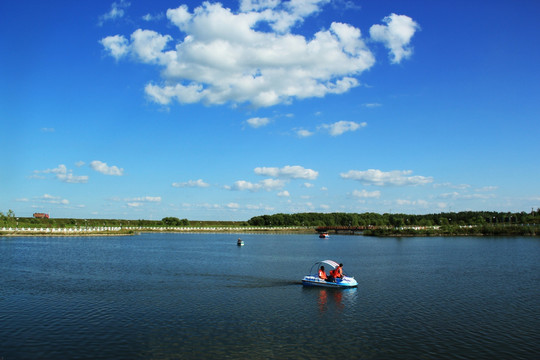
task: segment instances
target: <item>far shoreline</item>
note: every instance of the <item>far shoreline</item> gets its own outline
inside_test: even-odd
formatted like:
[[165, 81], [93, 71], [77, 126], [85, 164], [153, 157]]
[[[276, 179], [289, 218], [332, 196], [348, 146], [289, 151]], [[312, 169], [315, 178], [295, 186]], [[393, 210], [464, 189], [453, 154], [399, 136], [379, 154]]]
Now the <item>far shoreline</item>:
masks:
[[[91, 229], [81, 228], [60, 228], [0, 229], [0, 238], [31, 237], [100, 237], [123, 236], [133, 236], [145, 233], [176, 234], [200, 233], [205, 234], [304, 234], [320, 235], [320, 231], [313, 227], [166, 227], [136, 228], [118, 227], [116, 228], [95, 228]], [[538, 237], [540, 233], [536, 231], [536, 227], [529, 227], [513, 226], [511, 227], [487, 227], [465, 230], [449, 227], [434, 229], [413, 230], [409, 228], [395, 229], [388, 228], [384, 229], [357, 231], [342, 231], [330, 232], [330, 237], [342, 235], [351, 235], [380, 238], [443, 237], [498, 237], [505, 236]]]

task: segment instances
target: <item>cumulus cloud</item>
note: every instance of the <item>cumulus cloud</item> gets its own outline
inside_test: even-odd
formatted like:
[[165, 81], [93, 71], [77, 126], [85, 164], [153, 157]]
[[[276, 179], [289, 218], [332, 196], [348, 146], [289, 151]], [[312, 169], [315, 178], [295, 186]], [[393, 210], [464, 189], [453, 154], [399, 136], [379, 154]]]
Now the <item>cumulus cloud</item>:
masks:
[[341, 135], [346, 132], [350, 132], [355, 131], [368, 125], [366, 122], [358, 123], [350, 121], [339, 121], [332, 124], [325, 124], [321, 125], [321, 128], [326, 129], [331, 136], [337, 136]]
[[72, 170], [68, 170], [66, 166], [60, 163], [57, 168], [42, 170], [38, 170], [34, 171], [34, 175], [33, 177], [37, 178], [41, 178], [40, 174], [54, 174], [57, 179], [63, 182], [70, 183], [86, 183], [89, 177], [85, 175], [78, 176], [73, 174]]
[[118, 1], [120, 2], [114, 2], [112, 3], [110, 11], [100, 16], [98, 24], [101, 26], [107, 21], [116, 19], [121, 18], [125, 15], [125, 9], [126, 9], [131, 5], [129, 2], [122, 0]]
[[[265, 107], [300, 99], [343, 93], [359, 85], [358, 76], [375, 64], [374, 56], [364, 42], [360, 29], [349, 24], [334, 22], [327, 28], [308, 36], [291, 33], [292, 29], [302, 23], [306, 17], [317, 14], [329, 0], [296, 0], [292, 1], [262, 0], [245, 0], [240, 3], [240, 11], [234, 12], [219, 3], [205, 2], [191, 12], [186, 4], [166, 11], [167, 19], [181, 31], [181, 37], [175, 38], [149, 30], [137, 29], [129, 38], [123, 35], [114, 35], [103, 38], [101, 43], [107, 52], [116, 59], [128, 57], [139, 62], [155, 65], [162, 69], [160, 81], [152, 81], [146, 85], [145, 92], [151, 100], [159, 104], [167, 105], [174, 101], [185, 104], [200, 102], [211, 105], [228, 103], [235, 104], [247, 103], [257, 107]], [[399, 18], [395, 21], [392, 14], [387, 24], [389, 34], [400, 33]], [[406, 41], [402, 40], [402, 48], [409, 43], [410, 37]]]
[[282, 168], [272, 167], [258, 167], [254, 169], [255, 174], [259, 175], [275, 177], [279, 178], [292, 179], [302, 179], [315, 180], [318, 176], [318, 172], [314, 170], [305, 168], [301, 166], [286, 166]]
[[229, 190], [244, 191], [250, 191], [254, 192], [262, 190], [269, 191], [277, 190], [282, 189], [285, 185], [285, 181], [277, 179], [266, 179], [256, 183], [254, 183], [243, 180], [236, 181], [232, 186], [225, 186], [225, 188]]
[[283, 197], [290, 197], [290, 193], [289, 192], [285, 190], [286, 191], [282, 191], [277, 194], [278, 196]]
[[314, 133], [310, 131], [304, 129], [300, 129], [296, 131], [297, 136], [301, 138], [312, 136]]
[[119, 176], [123, 176], [124, 169], [120, 168], [116, 166], [109, 166], [104, 162], [96, 160], [95, 160], [90, 163], [90, 167], [94, 170], [105, 175]]
[[69, 204], [69, 200], [61, 198], [62, 197], [54, 196], [49, 194], [45, 194], [37, 199], [39, 200], [39, 201], [50, 204], [54, 204], [67, 205]]
[[352, 196], [358, 198], [362, 199], [369, 198], [379, 198], [381, 194], [381, 192], [377, 190], [378, 191], [375, 191], [369, 192], [364, 189], [360, 190], [355, 190], [352, 192]]
[[410, 170], [402, 170], [404, 171], [397, 170], [386, 172], [374, 169], [370, 169], [365, 171], [351, 170], [345, 173], [341, 173], [340, 176], [344, 179], [356, 180], [368, 185], [386, 186], [391, 185], [397, 186], [416, 185], [424, 185], [433, 182], [433, 177], [417, 176], [409, 176], [413, 172]]
[[225, 207], [232, 210], [236, 210], [240, 208], [240, 204], [231, 202], [231, 203], [226, 204]]
[[128, 54], [129, 50], [129, 43], [127, 39], [123, 36], [119, 35], [113, 35], [115, 36], [110, 36], [103, 39], [100, 42], [112, 57], [113, 57], [117, 60]]
[[202, 179], [197, 179], [199, 180], [190, 180], [186, 182], [176, 182], [172, 183], [172, 186], [175, 187], [183, 188], [184, 187], [198, 187], [202, 188], [211, 186], [209, 184], [204, 182]]
[[410, 46], [411, 39], [415, 33], [419, 29], [419, 25], [410, 17], [403, 15], [399, 15], [392, 13], [392, 14], [384, 18], [383, 21], [386, 25], [373, 25], [370, 29], [370, 36], [375, 41], [382, 42], [385, 47], [389, 49], [392, 63], [398, 63], [412, 55], [412, 49]]
[[270, 119], [265, 117], [264, 118], [254, 117], [255, 118], [251, 118], [246, 121], [251, 127], [256, 128], [261, 127], [267, 125], [270, 121]]

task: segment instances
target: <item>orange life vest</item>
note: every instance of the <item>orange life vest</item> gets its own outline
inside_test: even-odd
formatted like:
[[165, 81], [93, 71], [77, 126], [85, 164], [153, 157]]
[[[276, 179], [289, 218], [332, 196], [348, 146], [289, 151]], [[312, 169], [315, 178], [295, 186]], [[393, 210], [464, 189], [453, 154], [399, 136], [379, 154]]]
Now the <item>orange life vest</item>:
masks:
[[326, 280], [327, 279], [327, 275], [326, 275], [325, 271], [324, 271], [320, 269], [319, 270], [319, 278]]

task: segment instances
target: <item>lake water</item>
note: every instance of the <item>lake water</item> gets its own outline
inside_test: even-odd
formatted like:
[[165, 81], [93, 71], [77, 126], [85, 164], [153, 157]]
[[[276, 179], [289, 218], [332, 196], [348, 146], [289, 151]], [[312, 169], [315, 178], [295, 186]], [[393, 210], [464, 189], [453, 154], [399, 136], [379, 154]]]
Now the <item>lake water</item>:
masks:
[[[130, 237], [44, 237], [0, 238], [0, 359], [239, 359], [538, 359], [540, 352], [540, 238], [378, 238], [340, 235], [320, 240], [316, 235], [206, 234], [143, 234]], [[358, 280], [359, 288], [342, 290], [302, 287], [301, 280], [315, 261], [331, 259], [344, 263], [344, 271]], [[245, 247], [236, 246], [238, 236], [245, 240]]]

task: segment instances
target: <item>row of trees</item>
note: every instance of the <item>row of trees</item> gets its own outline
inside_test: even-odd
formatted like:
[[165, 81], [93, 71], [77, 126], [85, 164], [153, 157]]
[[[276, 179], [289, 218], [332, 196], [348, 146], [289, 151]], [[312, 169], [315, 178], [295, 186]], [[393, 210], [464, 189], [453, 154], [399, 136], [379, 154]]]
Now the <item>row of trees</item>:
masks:
[[256, 226], [304, 226], [308, 227], [327, 226], [350, 226], [354, 227], [377, 226], [391, 226], [395, 227], [418, 226], [465, 225], [505, 225], [528, 224], [540, 224], [540, 209], [528, 213], [492, 212], [480, 211], [454, 212], [420, 215], [401, 214], [355, 213], [308, 213], [263, 215], [254, 217], [248, 220], [249, 225]]
[[13, 211], [9, 210], [6, 214], [0, 211], [0, 227], [13, 228], [17, 227], [26, 228], [34, 227], [39, 228], [73, 228], [96, 227], [150, 227], [173, 226], [189, 226], [190, 222], [186, 219], [179, 219], [175, 217], [167, 217], [160, 220], [146, 220], [100, 219], [86, 219], [64, 218], [45, 218], [23, 217], [17, 217]]
[[264, 215], [253, 217], [246, 222], [220, 221], [191, 221], [174, 217], [166, 217], [161, 220], [137, 220], [52, 218], [48, 219], [28, 217], [16, 217], [14, 212], [10, 210], [5, 214], [0, 211], [0, 227], [42, 227], [59, 228], [82, 227], [149, 227], [172, 226], [297, 226], [309, 227], [328, 226], [360, 227], [373, 226], [380, 227], [389, 226], [396, 227], [419, 226], [463, 226], [467, 225], [486, 226], [499, 226], [529, 224], [540, 224], [540, 208], [527, 213], [493, 212], [480, 211], [454, 212], [420, 215], [401, 214], [355, 213], [308, 213]]
[[113, 219], [88, 219], [66, 218], [49, 218], [17, 217], [13, 211], [9, 210], [6, 214], [0, 211], [0, 228], [13, 228], [17, 227], [22, 228], [66, 228], [125, 227], [184, 227], [188, 226], [203, 227], [232, 226], [230, 227], [247, 226], [247, 222], [243, 221], [190, 221], [187, 219], [180, 219], [176, 217], [166, 217], [159, 220], [145, 220], [141, 219], [137, 220]]

